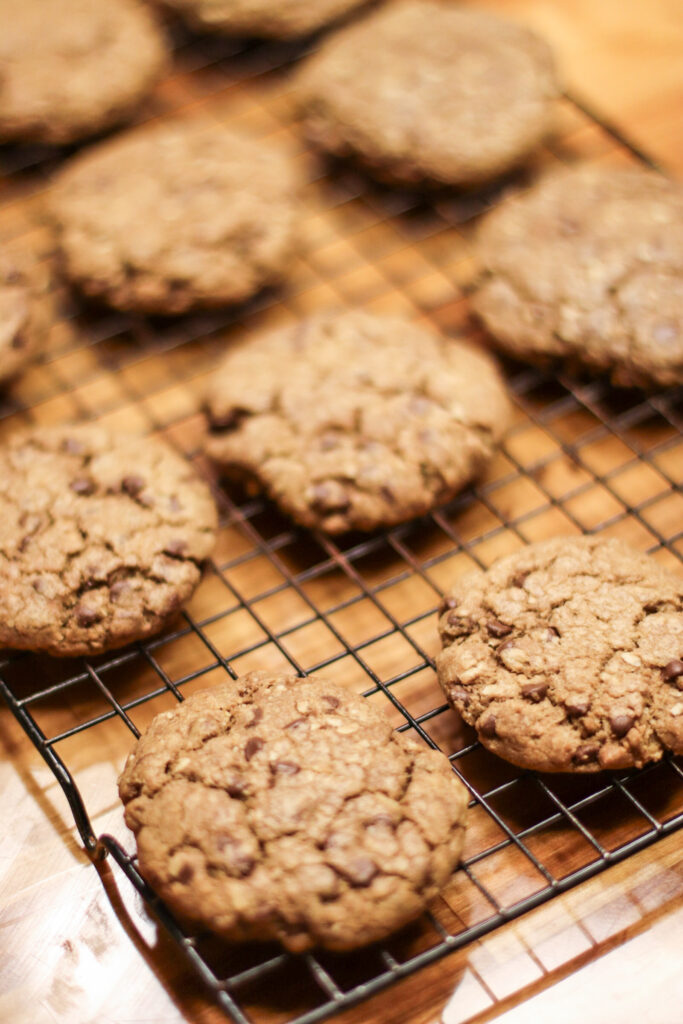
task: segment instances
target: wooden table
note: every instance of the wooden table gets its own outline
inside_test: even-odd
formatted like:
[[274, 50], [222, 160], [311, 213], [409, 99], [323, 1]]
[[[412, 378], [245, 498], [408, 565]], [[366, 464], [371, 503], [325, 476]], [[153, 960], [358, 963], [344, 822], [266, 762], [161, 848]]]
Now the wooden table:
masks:
[[[0, 846], [0, 1019], [11, 1024], [126, 1024], [132, 1022], [215, 1024], [223, 1019], [164, 936], [158, 935], [123, 878], [104, 862], [96, 871], [82, 850], [59, 785], [5, 707], [0, 708], [0, 787], [3, 822]], [[683, 929], [683, 833], [678, 832], [335, 1019], [338, 1023], [449, 1024], [500, 1019], [512, 1024], [550, 1020], [554, 1022], [680, 1024], [683, 993], [679, 948]], [[567, 87], [674, 175], [683, 171], [683, 21], [680, 0], [500, 0], [476, 5], [499, 9], [538, 28], [555, 46]], [[18, 405], [33, 409], [3, 420], [2, 432], [27, 419], [53, 423], [77, 415], [102, 413], [109, 422], [143, 430], [162, 421], [171, 436], [191, 450], [199, 425], [195, 400], [217, 351], [210, 343], [187, 369], [187, 382], [164, 381], [164, 358], [152, 356], [137, 363], [134, 380], [140, 394], [135, 402], [117, 391], [119, 379], [91, 365], [90, 348], [64, 345], [79, 327], [70, 321], [55, 327], [50, 377], [42, 366], [31, 371], [16, 387]], [[68, 751], [97, 830], [122, 830], [114, 783], [129, 740], [104, 733], [82, 733]], [[329, 226], [313, 215], [309, 224], [320, 263], [299, 269], [301, 288], [285, 315], [300, 315], [312, 294], [318, 304], [328, 298], [321, 270], [348, 256], [343, 245], [324, 235]], [[440, 322], [458, 306], [448, 289], [467, 280], [468, 259], [462, 257], [451, 275], [424, 274], [417, 302]], [[43, 186], [29, 173], [2, 184], [0, 221], [12, 231]], [[350, 264], [345, 281], [371, 308], [395, 308], [404, 293], [371, 288], [368, 266]], [[162, 85], [155, 101], [162, 111], [186, 100], [187, 81], [181, 71]], [[273, 130], [258, 91], [249, 95], [235, 91], [241, 115]], [[198, 655], [189, 637], [175, 647], [166, 671], [187, 672]], [[579, 155], [600, 160], [605, 141], [581, 130], [571, 137]], [[681, 528], [681, 508], [675, 503], [662, 509], [657, 527], [669, 536]], [[68, 702], [48, 710], [51, 729], [68, 728], [74, 710]], [[200, 615], [216, 596], [209, 580], [195, 599], [194, 612]], [[397, 274], [412, 256], [396, 246], [387, 256]], [[229, 639], [215, 633], [215, 643], [238, 644], [241, 629], [233, 623]], [[265, 995], [259, 1020], [280, 1021]], [[224, 555], [238, 534], [228, 527], [220, 540]], [[139, 728], [159, 708], [155, 706], [136, 718]], [[272, 654], [267, 644], [256, 653], [264, 664]], [[681, 470], [680, 451], [666, 469]], [[499, 553], [493, 543], [486, 550], [487, 560]], [[433, 686], [433, 678], [423, 679], [425, 693]], [[252, 574], [269, 570], [255, 563]], [[395, 670], [390, 658], [383, 671]]]

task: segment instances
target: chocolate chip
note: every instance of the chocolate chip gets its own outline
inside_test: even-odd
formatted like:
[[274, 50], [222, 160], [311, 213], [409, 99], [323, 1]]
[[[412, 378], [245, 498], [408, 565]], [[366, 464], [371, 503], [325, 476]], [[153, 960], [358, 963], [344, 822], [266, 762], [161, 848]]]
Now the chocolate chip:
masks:
[[71, 481], [70, 486], [71, 490], [80, 495], [91, 495], [96, 489], [95, 483], [89, 478], [85, 477], [78, 477]]
[[455, 609], [459, 603], [458, 599], [451, 595], [447, 595], [441, 600], [438, 612], [440, 616], [450, 609]]
[[564, 706], [567, 713], [570, 717], [577, 717], [582, 716], [588, 713], [590, 706], [589, 702], [580, 700], [570, 699], [565, 702]]
[[253, 727], [261, 721], [263, 717], [263, 712], [262, 708], [258, 706], [251, 707], [251, 717], [247, 724], [247, 727]]
[[247, 793], [247, 786], [244, 780], [238, 776], [231, 776], [225, 784], [225, 789], [229, 796], [237, 799], [241, 799], [245, 797]]
[[683, 689], [683, 661], [678, 659], [674, 659], [661, 669], [663, 678], [667, 682], [675, 682], [679, 689]]
[[487, 622], [486, 627], [490, 635], [496, 638], [502, 638], [509, 635], [512, 631], [513, 627], [504, 623], [497, 619], [492, 619]]
[[184, 863], [177, 875], [177, 880], [182, 884], [188, 884], [194, 876], [194, 870], [191, 864]]
[[249, 875], [252, 872], [256, 862], [253, 858], [247, 855], [240, 855], [232, 859], [231, 865], [240, 876], [245, 877]]
[[264, 742], [260, 737], [252, 737], [247, 742], [244, 749], [244, 753], [246, 761], [250, 761], [255, 754], [263, 748]]
[[19, 331], [13, 336], [11, 343], [11, 347], [18, 350], [24, 347], [26, 343], [26, 338], [23, 332]]
[[456, 701], [465, 708], [470, 704], [471, 697], [467, 690], [460, 686], [449, 687], [449, 695], [451, 700]]
[[379, 869], [374, 861], [368, 857], [360, 856], [355, 858], [342, 868], [342, 872], [349, 880], [352, 886], [362, 888], [368, 886], [377, 874]]
[[238, 407], [229, 408], [225, 413], [217, 415], [209, 412], [210, 426], [211, 430], [217, 432], [225, 432], [236, 429], [249, 414], [248, 410]]
[[164, 553], [171, 556], [181, 557], [188, 551], [188, 545], [186, 541], [177, 537], [168, 542], [164, 548]]
[[74, 612], [78, 625], [86, 628], [91, 626], [101, 620], [102, 616], [100, 612], [86, 606], [79, 606], [74, 609]]
[[554, 641], [555, 639], [559, 638], [560, 634], [556, 628], [552, 626], [547, 626], [545, 635], [544, 639], [550, 642]]
[[495, 653], [498, 658], [507, 650], [516, 646], [514, 638], [506, 640], [497, 647]]
[[32, 586], [35, 591], [39, 594], [45, 594], [45, 581], [40, 577], [36, 577], [32, 582]]
[[624, 736], [630, 730], [634, 723], [635, 719], [635, 715], [626, 712], [622, 713], [617, 712], [613, 712], [609, 717], [611, 727], [615, 736], [619, 738]]
[[295, 730], [299, 729], [306, 724], [306, 717], [301, 717], [292, 721], [285, 726], [285, 728]]
[[380, 493], [383, 499], [387, 504], [394, 505], [396, 502], [396, 498], [394, 494], [389, 487], [383, 486], [380, 489]]
[[300, 770], [300, 766], [294, 762], [284, 761], [278, 761], [271, 765], [271, 769], [275, 774], [282, 775], [292, 775], [297, 774]]
[[468, 634], [474, 631], [476, 625], [473, 619], [466, 616], [464, 617], [460, 616], [454, 611], [449, 614], [447, 618], [447, 623], [450, 632], [454, 633], [454, 636]]
[[146, 482], [144, 478], [138, 475], [128, 475], [121, 480], [121, 490], [133, 497], [136, 496], [144, 489]]
[[476, 725], [480, 733], [487, 738], [491, 739], [496, 737], [496, 717], [492, 714]]
[[111, 600], [114, 601], [118, 600], [121, 596], [131, 589], [130, 583], [126, 580], [118, 580], [112, 584], [109, 591]]
[[330, 695], [322, 695], [322, 699], [328, 704], [330, 709], [337, 709], [340, 705], [340, 700], [336, 696]]
[[62, 448], [66, 453], [74, 455], [80, 455], [84, 453], [85, 447], [83, 443], [73, 438], [65, 438], [62, 444]]
[[522, 588], [526, 580], [530, 574], [529, 572], [519, 572], [510, 579], [508, 586], [511, 587]]
[[535, 702], [539, 702], [546, 696], [548, 688], [547, 683], [541, 682], [525, 684], [521, 690], [523, 696]]
[[579, 765], [588, 763], [596, 759], [597, 753], [598, 755], [601, 746], [597, 743], [589, 743], [579, 746], [575, 751], [572, 759], [575, 764]]

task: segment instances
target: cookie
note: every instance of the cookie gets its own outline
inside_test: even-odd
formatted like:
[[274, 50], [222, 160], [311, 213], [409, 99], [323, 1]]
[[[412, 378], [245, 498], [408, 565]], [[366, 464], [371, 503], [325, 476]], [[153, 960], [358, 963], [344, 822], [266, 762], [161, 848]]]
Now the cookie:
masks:
[[72, 142], [127, 120], [158, 79], [166, 66], [167, 50], [162, 34], [147, 8], [131, 0], [0, 0], [0, 140], [60, 144]]
[[437, 335], [398, 318], [349, 311], [325, 313], [232, 347], [211, 379], [207, 403], [210, 430], [205, 450], [229, 475], [255, 482], [299, 523], [335, 534], [352, 529], [369, 530], [410, 519], [449, 499], [484, 469], [506, 424], [509, 408], [504, 386], [492, 361], [482, 351]]
[[611, 373], [613, 383], [626, 386], [672, 385], [683, 382], [683, 187], [645, 169], [617, 169], [606, 167], [580, 167], [548, 177], [527, 193], [509, 200], [486, 218], [478, 234], [478, 253], [485, 271], [473, 298], [473, 307], [499, 345], [517, 358], [542, 363], [558, 359]]
[[161, 441], [114, 434], [98, 426], [37, 428], [14, 437], [0, 449], [0, 622], [0, 646], [46, 652], [55, 656], [94, 655], [158, 632], [193, 592], [200, 579], [201, 562], [209, 555], [215, 538], [216, 512], [211, 494], [186, 461]]
[[163, 0], [166, 6], [176, 11], [193, 27], [202, 31], [216, 32], [227, 35], [238, 35], [277, 39], [291, 39], [306, 36], [350, 11], [363, 5], [367, 0], [306, 0], [278, 0], [277, 4], [270, 0]]
[[683, 580], [618, 540], [587, 537], [555, 539], [529, 546], [495, 563], [488, 571], [461, 580], [443, 602], [438, 623], [443, 649], [437, 660], [439, 680], [449, 702], [476, 729], [481, 742], [493, 752], [519, 766], [549, 772], [581, 772], [638, 767], [660, 759], [666, 750], [683, 754]]
[[314, 143], [336, 156], [356, 158], [381, 179], [402, 184], [469, 185], [497, 177], [524, 159], [550, 130], [558, 90], [552, 56], [546, 44], [527, 29], [483, 11], [473, 10], [439, 0], [398, 0], [332, 36], [307, 63], [298, 78], [298, 99], [307, 133]]
[[297, 228], [296, 190], [299, 184], [294, 163], [273, 143], [253, 138], [203, 117], [152, 124], [114, 139], [74, 159], [59, 176], [48, 204], [56, 224], [66, 275], [86, 293], [119, 309], [175, 315], [197, 307], [214, 307], [243, 301], [284, 275], [291, 257]]
[[381, 939], [418, 916], [450, 879], [461, 853], [468, 796], [446, 757], [393, 730], [384, 714], [368, 701], [322, 678], [255, 672], [192, 695], [176, 709], [157, 716], [128, 759], [118, 784], [127, 823], [136, 835], [140, 870], [174, 912], [192, 925], [204, 927], [231, 941], [278, 940], [288, 949], [299, 953], [313, 946], [347, 951]]
[[48, 296], [50, 284], [50, 275], [46, 262], [21, 241], [0, 246], [0, 387], [8, 383], [36, 358], [45, 344], [48, 327]]

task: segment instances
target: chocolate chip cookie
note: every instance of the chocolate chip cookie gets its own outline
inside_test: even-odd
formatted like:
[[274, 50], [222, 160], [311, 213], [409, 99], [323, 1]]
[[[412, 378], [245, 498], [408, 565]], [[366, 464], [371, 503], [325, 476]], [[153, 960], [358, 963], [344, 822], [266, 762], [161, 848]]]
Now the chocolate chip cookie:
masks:
[[0, 245], [0, 387], [8, 382], [36, 358], [45, 343], [48, 327], [48, 310], [47, 299], [50, 283], [50, 273], [46, 262], [22, 242]]
[[149, 10], [134, 0], [0, 0], [0, 140], [64, 144], [98, 132], [126, 120], [159, 78], [166, 64], [167, 49], [162, 35]]
[[444, 600], [438, 620], [443, 649], [437, 660], [440, 683], [450, 703], [477, 732], [482, 743], [495, 753], [521, 767], [553, 772], [594, 772], [601, 769], [621, 769], [657, 761], [668, 750], [683, 754], [683, 579], [619, 541], [588, 537], [555, 539], [532, 545], [498, 561], [486, 572], [463, 579]]
[[485, 468], [510, 414], [506, 393], [497, 369], [486, 354], [463, 343], [442, 337], [398, 318], [348, 311], [325, 313], [232, 347], [211, 380], [207, 402], [210, 429], [206, 451], [230, 475], [256, 482], [300, 524], [334, 533], [398, 523], [423, 513], [450, 498]]
[[313, 142], [336, 156], [353, 156], [381, 179], [404, 184], [468, 185], [496, 177], [522, 161], [550, 130], [558, 91], [552, 56], [546, 44], [527, 29], [483, 11], [474, 10], [440, 0], [398, 0], [332, 36], [307, 63], [298, 78], [299, 101], [306, 131]]
[[475, 310], [498, 343], [517, 358], [543, 362], [558, 359], [610, 372], [614, 383], [627, 386], [672, 385], [683, 382], [683, 187], [651, 171], [587, 166], [552, 175], [525, 194], [509, 200], [486, 218], [479, 231], [478, 249], [484, 272], [473, 300]]
[[209, 489], [195, 474], [187, 462], [159, 440], [116, 435], [98, 426], [38, 428], [16, 436], [0, 449], [0, 646], [46, 652], [56, 656], [93, 655], [158, 632], [194, 590], [200, 578], [201, 564], [213, 547], [217, 515]]
[[467, 794], [444, 756], [395, 731], [379, 708], [322, 677], [301, 678], [257, 672], [192, 695], [175, 710], [158, 715], [129, 757], [118, 784], [127, 823], [136, 836], [141, 871], [176, 914], [192, 924], [205, 927], [229, 940], [276, 940], [298, 953], [316, 945], [344, 951], [381, 939], [417, 916], [450, 878], [457, 865], [462, 847]]
[[251, 137], [202, 116], [153, 124], [118, 137], [74, 159], [58, 177], [49, 203], [56, 225], [66, 274], [86, 293], [120, 309], [167, 314], [240, 302], [283, 276], [292, 254], [297, 224], [296, 193], [299, 183], [294, 163], [275, 143]]
[[291, 39], [307, 35], [367, 2], [367, 0], [302, 0], [279, 0], [275, 3], [271, 0], [163, 0], [166, 6], [177, 11], [191, 25], [199, 30], [217, 32], [228, 35], [238, 35], [280, 39]]

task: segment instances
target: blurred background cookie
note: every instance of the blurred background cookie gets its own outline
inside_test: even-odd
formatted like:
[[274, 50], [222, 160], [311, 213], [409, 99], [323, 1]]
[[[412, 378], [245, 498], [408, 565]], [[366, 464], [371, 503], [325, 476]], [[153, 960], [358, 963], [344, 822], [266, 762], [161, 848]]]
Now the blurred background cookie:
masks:
[[288, 39], [305, 36], [346, 13], [364, 4], [366, 0], [291, 0], [216, 0], [163, 0], [164, 6], [178, 12], [190, 25], [199, 30], [237, 36], [251, 36], [278, 39]]
[[56, 226], [65, 275], [86, 293], [122, 310], [175, 314], [199, 307], [215, 307], [244, 300], [285, 275], [297, 235], [297, 193], [299, 179], [295, 165], [275, 144], [249, 136], [204, 117], [153, 124], [120, 136], [80, 155], [63, 169], [48, 200]]
[[547, 45], [529, 30], [488, 13], [436, 0], [399, 0], [332, 36], [305, 65], [296, 82], [305, 129], [314, 143], [337, 156], [354, 156], [380, 178], [399, 183], [461, 185], [476, 183], [499, 176], [519, 162], [543, 139], [552, 125], [557, 86], [552, 55]]
[[47, 262], [25, 242], [15, 241], [0, 244], [0, 387], [12, 379], [26, 366], [34, 360], [45, 344], [49, 323], [48, 293], [50, 286], [50, 271]]
[[673, 385], [683, 381], [683, 186], [656, 173], [641, 169], [584, 166], [554, 174], [528, 192], [506, 202], [483, 221], [478, 237], [478, 251], [484, 272], [473, 300], [473, 307], [499, 345], [517, 358], [540, 362], [558, 359], [610, 372], [614, 383], [624, 385]]
[[24, 141], [63, 144], [94, 134], [126, 120], [160, 77], [166, 65], [167, 51], [165, 41], [150, 11], [135, 0], [0, 0], [0, 141]]

